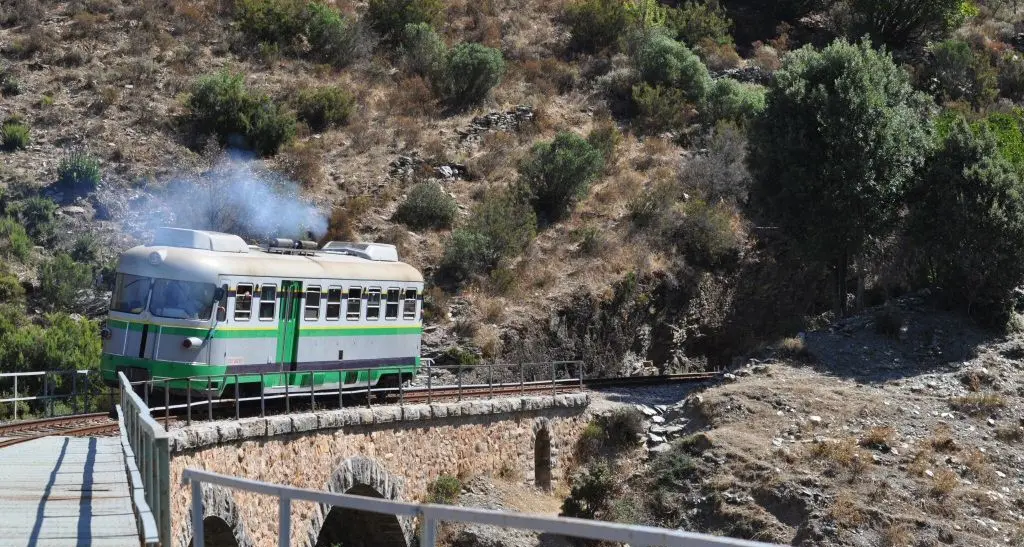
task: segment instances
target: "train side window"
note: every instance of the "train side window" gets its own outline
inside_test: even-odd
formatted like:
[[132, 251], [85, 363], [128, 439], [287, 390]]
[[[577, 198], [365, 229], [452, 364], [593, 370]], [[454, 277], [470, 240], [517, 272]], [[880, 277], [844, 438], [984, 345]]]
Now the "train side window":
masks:
[[388, 288], [386, 296], [385, 317], [386, 320], [397, 320], [399, 311], [399, 303], [401, 292], [400, 288]]
[[407, 288], [405, 291], [403, 303], [403, 320], [416, 320], [417, 290], [414, 288]]
[[319, 286], [312, 286], [307, 288], [306, 293], [304, 317], [305, 320], [318, 320], [320, 312], [321, 290]]
[[361, 310], [362, 289], [359, 287], [349, 287], [347, 295], [346, 319], [350, 321], [356, 321], [360, 320]]
[[259, 319], [262, 321], [273, 321], [275, 318], [276, 302], [276, 286], [271, 284], [265, 284], [260, 286]]
[[370, 288], [367, 292], [366, 319], [375, 321], [380, 318], [381, 294], [381, 288]]
[[324, 317], [328, 320], [338, 320], [340, 316], [341, 311], [342, 289], [339, 287], [330, 287], [328, 291], [326, 311], [326, 316]]
[[247, 321], [251, 318], [253, 291], [253, 284], [238, 284], [236, 290], [234, 316], [234, 321]]

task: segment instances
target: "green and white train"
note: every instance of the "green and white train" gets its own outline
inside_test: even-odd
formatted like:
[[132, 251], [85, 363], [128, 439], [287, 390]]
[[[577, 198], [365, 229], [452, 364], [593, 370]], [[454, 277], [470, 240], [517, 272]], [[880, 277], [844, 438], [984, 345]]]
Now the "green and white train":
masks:
[[[399, 261], [394, 245], [330, 242], [318, 250], [313, 242], [276, 239], [265, 247], [249, 246], [237, 235], [195, 230], [160, 228], [151, 245], [132, 248], [120, 257], [106, 326], [101, 369], [105, 382], [114, 383], [121, 370], [132, 380], [180, 379], [199, 376], [238, 375], [239, 390], [273, 392], [298, 388], [336, 388], [340, 379], [343, 386], [393, 385], [417, 373], [420, 352], [423, 276], [415, 268]], [[212, 379], [211, 388], [220, 392], [235, 382], [233, 377]], [[198, 388], [180, 380], [169, 383], [172, 391]]]

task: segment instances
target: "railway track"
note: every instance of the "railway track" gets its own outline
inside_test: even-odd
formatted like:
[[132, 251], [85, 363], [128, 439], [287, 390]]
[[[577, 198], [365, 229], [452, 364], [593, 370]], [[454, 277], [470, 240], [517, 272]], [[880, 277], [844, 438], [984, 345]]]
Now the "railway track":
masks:
[[118, 423], [105, 412], [88, 414], [31, 420], [0, 425], [0, 448], [48, 436], [58, 435], [71, 436], [109, 436], [118, 434]]

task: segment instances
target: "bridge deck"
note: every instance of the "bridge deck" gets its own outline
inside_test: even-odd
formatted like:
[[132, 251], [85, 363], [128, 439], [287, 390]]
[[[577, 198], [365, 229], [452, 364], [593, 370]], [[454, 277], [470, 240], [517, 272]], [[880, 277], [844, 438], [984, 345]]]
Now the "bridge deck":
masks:
[[118, 438], [80, 438], [51, 436], [0, 449], [0, 547], [85, 545], [100, 546], [138, 546], [140, 541], [132, 506], [122, 450]]

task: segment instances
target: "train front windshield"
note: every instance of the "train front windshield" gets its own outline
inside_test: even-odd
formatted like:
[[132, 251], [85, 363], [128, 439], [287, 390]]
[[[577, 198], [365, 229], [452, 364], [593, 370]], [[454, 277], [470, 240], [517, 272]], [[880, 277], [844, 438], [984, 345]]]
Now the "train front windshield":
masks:
[[179, 319], [204, 320], [210, 319], [214, 302], [216, 288], [214, 284], [165, 279], [155, 279], [127, 274], [118, 274], [112, 298], [111, 309], [115, 311], [137, 314], [146, 308], [146, 300], [149, 299], [149, 312], [156, 317]]

